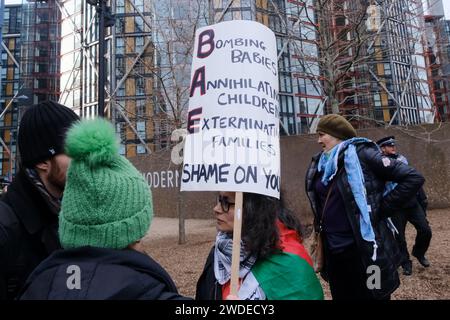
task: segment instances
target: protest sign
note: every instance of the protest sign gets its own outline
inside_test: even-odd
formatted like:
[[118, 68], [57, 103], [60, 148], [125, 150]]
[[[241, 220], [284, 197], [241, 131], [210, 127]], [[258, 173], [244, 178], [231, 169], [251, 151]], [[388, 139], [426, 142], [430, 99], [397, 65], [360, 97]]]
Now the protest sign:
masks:
[[252, 192], [279, 198], [280, 188], [279, 122], [278, 89], [278, 74], [276, 41], [274, 33], [264, 25], [251, 21], [228, 21], [199, 29], [196, 33], [191, 75], [190, 95], [187, 128], [188, 133], [185, 144], [181, 187], [182, 191], [236, 191], [234, 210], [233, 239], [230, 294], [234, 296], [238, 296], [239, 286], [239, 270], [241, 233], [243, 210], [243, 192]]
[[229, 21], [198, 29], [196, 34], [192, 65], [189, 108], [187, 128], [188, 132], [184, 148], [184, 158], [181, 187], [181, 191], [234, 191], [258, 193], [279, 198], [280, 178], [278, 83], [278, 75], [276, 41], [274, 33], [262, 24], [251, 21]]

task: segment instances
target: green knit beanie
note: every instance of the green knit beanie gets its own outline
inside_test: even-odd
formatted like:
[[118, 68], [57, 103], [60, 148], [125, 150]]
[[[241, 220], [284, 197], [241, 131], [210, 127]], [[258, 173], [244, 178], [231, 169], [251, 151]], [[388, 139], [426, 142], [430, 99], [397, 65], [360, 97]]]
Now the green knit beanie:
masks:
[[61, 243], [64, 248], [72, 248], [84, 246], [92, 246], [106, 248], [121, 249], [142, 238], [149, 229], [153, 213], [151, 192], [144, 178], [127, 159], [119, 155], [117, 142], [113, 127], [108, 121], [101, 119], [85, 120], [75, 123], [67, 133], [66, 142], [66, 152], [72, 159], [67, 175], [67, 180], [62, 202], [59, 218], [59, 235]]
[[335, 114], [328, 114], [330, 115], [323, 116], [320, 120], [317, 127], [317, 131], [321, 131], [341, 140], [346, 140], [351, 138], [356, 137], [357, 134], [354, 128], [343, 116]]

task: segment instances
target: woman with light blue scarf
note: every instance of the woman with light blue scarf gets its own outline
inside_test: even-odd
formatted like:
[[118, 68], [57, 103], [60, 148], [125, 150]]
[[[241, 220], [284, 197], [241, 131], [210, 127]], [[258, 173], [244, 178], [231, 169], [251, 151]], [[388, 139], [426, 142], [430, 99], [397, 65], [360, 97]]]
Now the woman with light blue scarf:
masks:
[[[324, 247], [325, 264], [321, 271], [322, 276], [329, 282], [332, 296], [334, 300], [381, 299], [390, 299], [390, 295], [399, 287], [399, 278], [397, 270], [400, 260], [399, 252], [388, 218], [409, 198], [415, 195], [424, 182], [424, 178], [414, 169], [400, 162], [381, 155], [377, 145], [369, 139], [358, 137], [354, 128], [343, 116], [331, 114], [320, 119], [317, 130], [319, 135], [318, 142], [324, 150], [314, 157], [306, 175], [306, 190], [314, 215], [314, 230], [320, 233]], [[395, 181], [398, 185], [394, 192], [383, 196], [386, 181]]]

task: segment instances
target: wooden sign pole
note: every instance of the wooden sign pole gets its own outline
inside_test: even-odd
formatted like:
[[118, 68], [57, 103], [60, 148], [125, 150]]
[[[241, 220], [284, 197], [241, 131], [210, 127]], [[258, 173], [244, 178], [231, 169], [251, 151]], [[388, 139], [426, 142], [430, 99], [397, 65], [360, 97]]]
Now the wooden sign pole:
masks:
[[242, 211], [243, 199], [243, 192], [236, 192], [235, 201], [234, 223], [233, 230], [233, 239], [232, 258], [231, 279], [231, 283], [230, 294], [238, 297], [239, 283], [239, 278], [240, 256], [240, 249], [241, 235], [242, 221], [243, 209]]

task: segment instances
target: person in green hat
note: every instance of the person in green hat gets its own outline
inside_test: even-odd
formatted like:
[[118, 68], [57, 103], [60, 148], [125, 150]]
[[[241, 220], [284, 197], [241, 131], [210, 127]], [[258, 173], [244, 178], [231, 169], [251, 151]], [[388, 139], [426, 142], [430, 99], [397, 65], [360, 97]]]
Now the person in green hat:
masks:
[[64, 250], [57, 251], [37, 267], [29, 277], [20, 295], [20, 299], [148, 299], [184, 299], [178, 293], [174, 283], [168, 273], [155, 261], [144, 252], [140, 241], [146, 234], [149, 229], [153, 216], [152, 195], [147, 183], [135, 167], [125, 158], [119, 155], [118, 146], [113, 127], [108, 121], [101, 119], [81, 121], [72, 126], [67, 135], [66, 142], [66, 152], [72, 159], [68, 171], [66, 185], [59, 216], [59, 239]]

